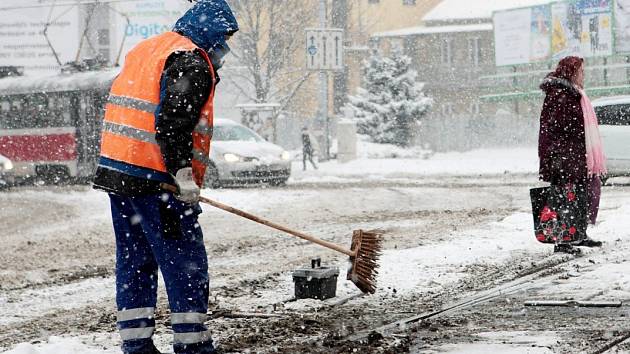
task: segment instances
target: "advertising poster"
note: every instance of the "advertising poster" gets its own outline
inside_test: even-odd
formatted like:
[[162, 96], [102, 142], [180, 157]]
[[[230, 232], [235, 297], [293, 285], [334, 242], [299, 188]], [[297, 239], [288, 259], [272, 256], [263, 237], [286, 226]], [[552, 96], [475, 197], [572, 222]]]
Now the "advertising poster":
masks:
[[576, 4], [581, 15], [582, 29], [582, 39], [581, 52], [584, 57], [588, 57], [612, 55], [612, 49], [613, 45], [612, 36], [612, 13], [611, 4], [612, 0], [578, 0]]
[[494, 14], [493, 19], [494, 24], [496, 64], [499, 66], [523, 64], [549, 59], [551, 54], [551, 7], [544, 5], [528, 8], [524, 8], [498, 12]]
[[613, 47], [612, 24], [612, 15], [611, 0], [579, 0], [563, 3], [552, 3], [552, 52], [554, 60], [570, 55], [578, 55], [584, 57], [589, 57], [611, 55]]
[[615, 42], [615, 51], [618, 53], [630, 53], [630, 0], [615, 0], [615, 24], [614, 28]]
[[529, 62], [544, 60], [550, 58], [551, 54], [551, 8], [548, 6], [537, 6], [532, 8], [531, 9], [531, 41]]
[[112, 49], [112, 58], [116, 59], [120, 55], [120, 64], [124, 63], [124, 57], [128, 51], [141, 41], [152, 36], [168, 31], [172, 28], [174, 24], [185, 12], [191, 5], [188, 1], [176, 0], [147, 0], [143, 1], [132, 1], [115, 3], [115, 10], [113, 14], [112, 28], [113, 42]]
[[[53, 6], [47, 6], [40, 1], [16, 0], [1, 0], [0, 5], [0, 50], [0, 66], [23, 66], [25, 75], [34, 76], [40, 76], [51, 75], [59, 72], [60, 67], [55, 56], [55, 52], [62, 64], [74, 60], [77, 53], [80, 34], [80, 9], [77, 5]], [[44, 34], [45, 28], [51, 44], [49, 44]], [[32, 5], [43, 5], [37, 8]], [[50, 23], [47, 29], [45, 23]]]
[[529, 8], [515, 10], [505, 11], [495, 13], [493, 19], [494, 25], [496, 65], [498, 66], [522, 64], [528, 63], [530, 60], [532, 37], [532, 10]]

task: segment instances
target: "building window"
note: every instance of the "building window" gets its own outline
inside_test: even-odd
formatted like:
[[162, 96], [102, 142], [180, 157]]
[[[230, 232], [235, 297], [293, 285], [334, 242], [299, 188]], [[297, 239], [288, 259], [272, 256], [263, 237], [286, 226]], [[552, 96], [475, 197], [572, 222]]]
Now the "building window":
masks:
[[403, 5], [415, 6], [416, 4], [416, 0], [403, 0]]
[[449, 117], [453, 116], [454, 112], [453, 104], [451, 103], [445, 103], [441, 105], [442, 111], [442, 115], [445, 117]]
[[480, 38], [469, 38], [468, 41], [468, 47], [469, 61], [471, 65], [478, 66], [481, 62], [481, 51]]
[[452, 64], [453, 62], [453, 45], [452, 40], [448, 39], [443, 39], [441, 43], [441, 60], [442, 64]]

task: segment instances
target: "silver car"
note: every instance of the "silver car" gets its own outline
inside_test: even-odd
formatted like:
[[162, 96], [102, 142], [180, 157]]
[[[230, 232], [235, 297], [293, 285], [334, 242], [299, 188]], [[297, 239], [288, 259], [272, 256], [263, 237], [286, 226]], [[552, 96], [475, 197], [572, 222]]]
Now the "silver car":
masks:
[[0, 188], [5, 187], [13, 183], [14, 183], [14, 176], [12, 171], [14, 167], [12, 161], [6, 157], [0, 154]]
[[210, 157], [211, 163], [206, 174], [206, 185], [215, 188], [229, 184], [262, 183], [269, 183], [273, 185], [284, 185], [290, 177], [291, 169], [291, 155], [281, 147], [266, 141], [253, 131], [243, 125], [227, 119], [215, 119]]

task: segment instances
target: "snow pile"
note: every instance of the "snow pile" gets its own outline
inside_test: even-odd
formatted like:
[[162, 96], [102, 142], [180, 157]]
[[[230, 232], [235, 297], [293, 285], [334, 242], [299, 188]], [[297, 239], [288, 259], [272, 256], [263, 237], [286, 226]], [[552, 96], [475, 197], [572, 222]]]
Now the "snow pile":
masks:
[[477, 229], [451, 232], [442, 236], [449, 242], [439, 239], [419, 247], [400, 250], [388, 250], [384, 251], [379, 272], [379, 286], [383, 288], [394, 289], [398, 292], [415, 292], [419, 289], [425, 290], [432, 288], [438, 289], [462, 279], [468, 273], [467, 266], [475, 264], [501, 264], [513, 258], [514, 254], [542, 254], [550, 252], [549, 248], [542, 247], [535, 239], [531, 230], [531, 215], [527, 213], [516, 213], [499, 221], [491, 222]]
[[400, 158], [419, 158], [426, 159], [431, 155], [431, 151], [415, 146], [407, 148], [403, 148], [392, 144], [379, 144], [370, 142], [368, 137], [363, 135], [359, 135], [359, 140], [357, 146], [357, 154], [360, 158], [371, 159]]
[[[437, 153], [431, 156], [428, 151], [396, 149], [392, 145], [372, 144], [360, 143], [361, 158], [347, 163], [340, 163], [333, 161], [321, 163], [318, 170], [312, 170], [302, 171], [302, 162], [294, 162], [292, 173], [292, 182], [324, 182], [332, 180], [339, 182], [339, 178], [364, 179], [405, 178], [415, 179], [428, 176], [477, 176], [516, 173], [535, 174], [538, 170], [538, 159], [536, 150], [532, 148], [498, 149], [481, 149], [464, 152]], [[401, 158], [368, 158], [364, 156], [395, 156]]]
[[51, 336], [46, 343], [36, 344], [21, 343], [11, 350], [4, 352], [4, 354], [119, 354], [121, 349], [111, 349], [97, 348], [85, 345], [78, 338], [66, 338]]

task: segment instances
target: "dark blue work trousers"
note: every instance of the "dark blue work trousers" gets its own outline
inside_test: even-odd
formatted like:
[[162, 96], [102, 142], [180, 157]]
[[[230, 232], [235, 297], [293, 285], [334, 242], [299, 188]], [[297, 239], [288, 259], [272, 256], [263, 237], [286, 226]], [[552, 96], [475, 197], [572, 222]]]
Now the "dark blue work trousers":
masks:
[[154, 313], [157, 299], [158, 267], [161, 271], [165, 284], [171, 311], [171, 322], [174, 334], [174, 349], [176, 354], [209, 354], [215, 352], [210, 333], [204, 323], [206, 319], [209, 289], [207, 256], [198, 219], [201, 209], [198, 204], [192, 205], [181, 202], [168, 192], [150, 195], [129, 197], [110, 194], [113, 223], [116, 237], [116, 280], [118, 316], [118, 326], [123, 342], [122, 348], [125, 354], [139, 354], [152, 353], [153, 348], [152, 337], [155, 327]]

